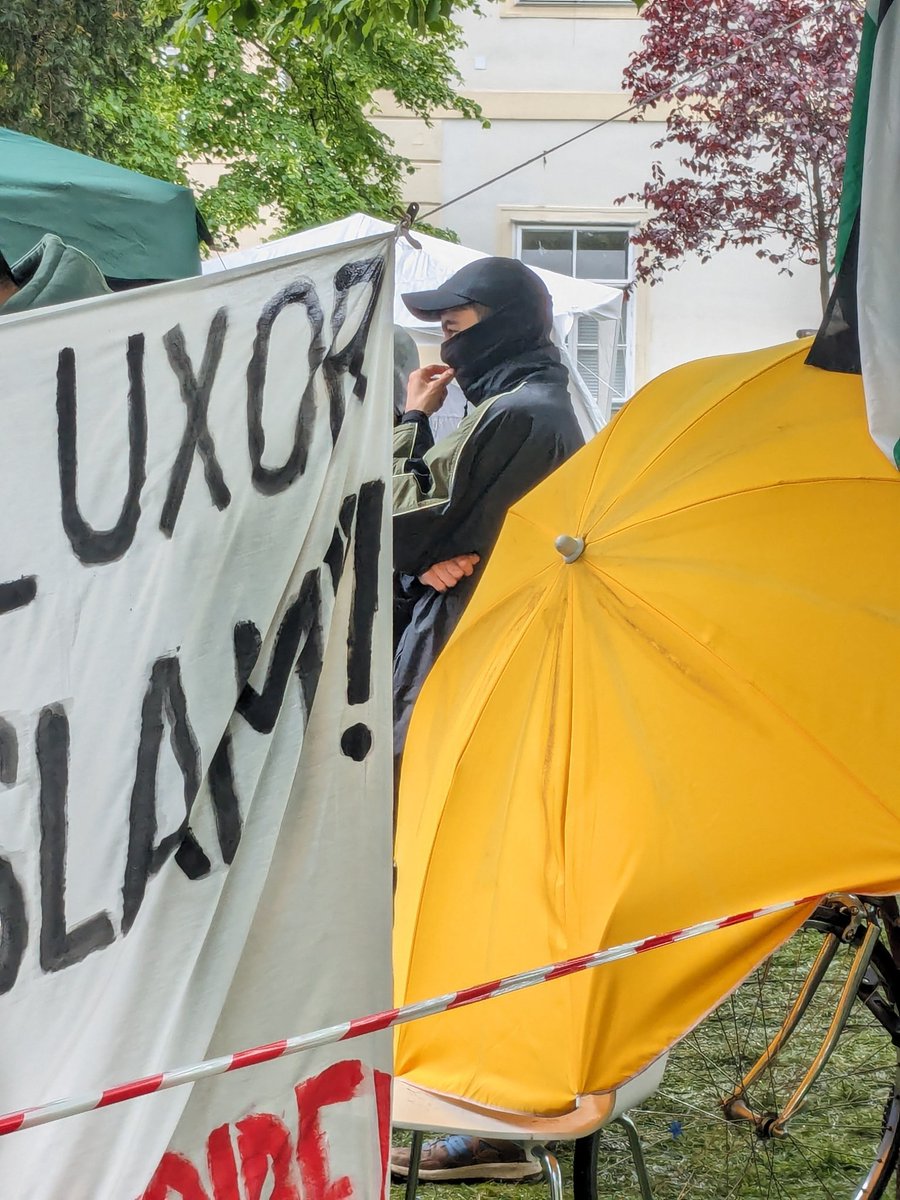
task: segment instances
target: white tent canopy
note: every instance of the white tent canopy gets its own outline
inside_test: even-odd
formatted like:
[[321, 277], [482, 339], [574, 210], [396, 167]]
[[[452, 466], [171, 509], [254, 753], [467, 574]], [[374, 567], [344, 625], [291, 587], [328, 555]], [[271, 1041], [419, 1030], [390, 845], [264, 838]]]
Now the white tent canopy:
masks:
[[[609, 408], [608, 397], [593, 394], [577, 371], [568, 347], [579, 318], [590, 317], [598, 322], [601, 379], [610, 379], [622, 301], [620, 290], [533, 267], [548, 287], [553, 303], [555, 337], [563, 352], [570, 373], [572, 402], [586, 435], [590, 436], [605, 424]], [[430, 361], [441, 337], [438, 327], [421, 322], [407, 310], [401, 299], [402, 293], [436, 288], [464, 265], [485, 255], [469, 248], [416, 232], [412, 236], [422, 249], [415, 248], [408, 239], [401, 237], [396, 248], [394, 322], [409, 332]], [[389, 231], [392, 225], [359, 212], [350, 217], [208, 260], [202, 267], [205, 273], [335, 245]], [[450, 397], [435, 422], [438, 434], [462, 416], [462, 397]]]

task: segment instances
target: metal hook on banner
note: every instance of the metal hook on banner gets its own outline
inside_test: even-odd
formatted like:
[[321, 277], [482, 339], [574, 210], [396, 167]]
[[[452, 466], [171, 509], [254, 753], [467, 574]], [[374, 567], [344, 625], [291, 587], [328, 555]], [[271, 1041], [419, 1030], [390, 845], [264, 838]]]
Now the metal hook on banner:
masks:
[[411, 202], [399, 218], [395, 231], [395, 238], [404, 237], [414, 249], [418, 250], [422, 249], [421, 243], [417, 242], [411, 235], [410, 231], [417, 218], [420, 208], [419, 203]]

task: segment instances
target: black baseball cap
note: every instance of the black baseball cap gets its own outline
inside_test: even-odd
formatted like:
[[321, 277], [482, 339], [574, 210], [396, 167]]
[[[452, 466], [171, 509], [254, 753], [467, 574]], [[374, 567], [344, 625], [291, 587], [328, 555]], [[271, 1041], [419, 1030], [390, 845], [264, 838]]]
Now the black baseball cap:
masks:
[[402, 294], [403, 302], [413, 315], [423, 321], [437, 321], [441, 312], [475, 303], [481, 304], [495, 311], [508, 306], [511, 301], [529, 296], [544, 303], [549, 297], [549, 292], [541, 279], [520, 260], [501, 257], [484, 257], [467, 264], [436, 289]]

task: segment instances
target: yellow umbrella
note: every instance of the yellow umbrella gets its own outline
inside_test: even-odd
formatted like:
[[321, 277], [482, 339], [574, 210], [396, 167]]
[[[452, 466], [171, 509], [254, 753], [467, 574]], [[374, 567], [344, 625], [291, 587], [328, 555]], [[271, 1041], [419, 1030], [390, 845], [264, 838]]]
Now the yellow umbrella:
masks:
[[[868, 437], [860, 380], [805, 367], [806, 342], [788, 346], [687, 364], [648, 385], [604, 432], [511, 511], [482, 583], [420, 697], [405, 753], [398, 825], [395, 953], [398, 1002], [411, 1001], [584, 952], [774, 902], [840, 890], [900, 890], [900, 766], [895, 749], [900, 728], [900, 478]], [[578, 1095], [605, 1090], [633, 1075], [697, 1022], [805, 917], [801, 910], [710, 935], [403, 1028], [397, 1042], [396, 1071], [416, 1083], [483, 1104], [542, 1113], [565, 1113]]]

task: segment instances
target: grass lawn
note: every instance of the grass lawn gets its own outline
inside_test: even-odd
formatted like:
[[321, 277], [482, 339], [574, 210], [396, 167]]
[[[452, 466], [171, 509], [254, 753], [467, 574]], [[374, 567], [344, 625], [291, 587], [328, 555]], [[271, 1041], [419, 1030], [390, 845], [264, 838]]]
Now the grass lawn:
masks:
[[[786, 1138], [759, 1138], [750, 1122], [725, 1120], [719, 1102], [760, 1056], [782, 1020], [823, 939], [816, 933], [803, 933], [794, 937], [672, 1053], [660, 1091], [632, 1114], [641, 1135], [656, 1200], [851, 1200], [875, 1155], [881, 1134], [883, 1110], [896, 1074], [896, 1050], [866, 1007], [856, 1000], [845, 1030], [805, 1105], [789, 1125]], [[766, 1066], [745, 1095], [754, 1113], [778, 1113], [813, 1059], [835, 1007], [853, 949], [841, 946], [803, 1021], [774, 1065]], [[602, 1133], [598, 1193], [602, 1200], [641, 1200], [623, 1130], [615, 1125]], [[540, 1183], [419, 1184], [420, 1200], [544, 1200], [547, 1185]], [[558, 1151], [569, 1200], [572, 1196], [572, 1148], [561, 1144]], [[393, 1187], [392, 1200], [403, 1200], [403, 1187]], [[898, 1193], [893, 1180], [885, 1195], [893, 1200]]]

